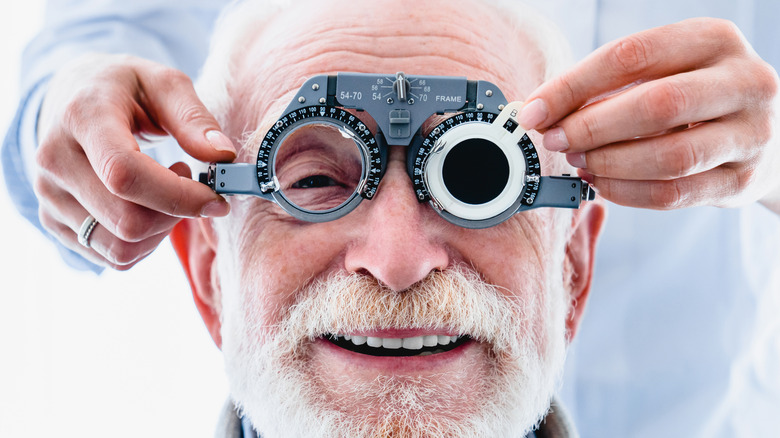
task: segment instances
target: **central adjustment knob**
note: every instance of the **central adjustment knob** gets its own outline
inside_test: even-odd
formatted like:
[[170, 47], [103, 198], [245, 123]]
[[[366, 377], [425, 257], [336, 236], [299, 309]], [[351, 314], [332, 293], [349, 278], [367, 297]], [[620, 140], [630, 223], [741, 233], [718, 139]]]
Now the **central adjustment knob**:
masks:
[[397, 96], [399, 100], [403, 102], [407, 100], [408, 93], [410, 89], [410, 83], [403, 72], [396, 73], [396, 78], [393, 84], [393, 89]]

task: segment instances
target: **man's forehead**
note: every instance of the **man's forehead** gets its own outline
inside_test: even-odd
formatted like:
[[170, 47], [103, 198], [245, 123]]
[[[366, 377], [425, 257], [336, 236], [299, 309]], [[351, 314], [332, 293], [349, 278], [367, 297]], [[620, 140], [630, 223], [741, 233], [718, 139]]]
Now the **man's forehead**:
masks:
[[454, 2], [417, 2], [403, 14], [394, 14], [384, 7], [390, 2], [358, 2], [342, 8], [340, 1], [321, 1], [283, 10], [263, 23], [238, 57], [239, 70], [234, 77], [241, 88], [251, 91], [241, 103], [252, 107], [255, 126], [263, 119], [274, 119], [279, 116], [293, 94], [307, 78], [320, 74], [330, 74], [342, 71], [373, 73], [391, 73], [403, 71], [409, 74], [460, 76], [493, 82], [500, 87], [509, 100], [520, 100], [541, 82], [543, 74], [542, 55], [527, 37], [512, 29], [509, 21], [485, 2], [458, 1]]

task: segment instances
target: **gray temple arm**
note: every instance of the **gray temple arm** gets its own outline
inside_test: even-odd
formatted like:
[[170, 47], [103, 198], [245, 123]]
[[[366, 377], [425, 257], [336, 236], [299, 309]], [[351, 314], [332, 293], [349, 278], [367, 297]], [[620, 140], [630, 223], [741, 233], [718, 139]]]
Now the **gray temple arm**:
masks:
[[227, 195], [242, 194], [253, 195], [268, 199], [272, 199], [271, 193], [274, 189], [270, 186], [265, 194], [258, 183], [257, 168], [256, 164], [240, 163], [218, 163], [209, 169], [209, 179], [208, 183], [217, 193]]
[[587, 183], [578, 177], [562, 176], [542, 176], [539, 182], [540, 185], [538, 193], [532, 205], [528, 206], [522, 206], [518, 211], [542, 207], [572, 208], [574, 209], [579, 208], [581, 201], [591, 201], [595, 199], [595, 193]]

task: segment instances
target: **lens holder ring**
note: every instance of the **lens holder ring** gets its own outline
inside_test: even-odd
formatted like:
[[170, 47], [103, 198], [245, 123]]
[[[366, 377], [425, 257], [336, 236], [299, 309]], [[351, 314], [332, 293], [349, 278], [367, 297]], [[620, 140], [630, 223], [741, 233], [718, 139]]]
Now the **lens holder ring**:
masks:
[[478, 221], [498, 216], [512, 209], [513, 205], [521, 198], [525, 180], [525, 158], [517, 144], [517, 140], [507, 133], [500, 125], [474, 122], [475, 123], [462, 123], [450, 129], [441, 136], [428, 156], [424, 169], [425, 182], [436, 209], [448, 212], [465, 220]]
[[[271, 195], [276, 203], [292, 216], [310, 222], [323, 222], [338, 219], [351, 211], [364, 199], [371, 199], [375, 194], [380, 181], [384, 164], [380, 146], [372, 133], [355, 115], [339, 107], [323, 105], [315, 105], [296, 109], [280, 117], [267, 132], [258, 150], [256, 168], [259, 187], [273, 187]], [[328, 123], [344, 128], [361, 141], [360, 147], [363, 157], [363, 167], [362, 178], [355, 191], [345, 202], [332, 209], [320, 211], [312, 211], [304, 209], [287, 200], [280, 190], [274, 175], [273, 163], [276, 152], [289, 130], [306, 123], [311, 123], [317, 121]]]
[[409, 170], [412, 181], [415, 194], [419, 202], [426, 202], [431, 201], [431, 197], [425, 182], [424, 170], [429, 156], [436, 145], [436, 141], [444, 135], [449, 130], [463, 123], [472, 122], [482, 122], [490, 124], [494, 121], [497, 116], [495, 113], [482, 111], [470, 111], [468, 112], [460, 113], [446, 119], [436, 126], [431, 131], [421, 142], [417, 144], [409, 151], [409, 155], [407, 159], [411, 164]]
[[[419, 202], [429, 201], [441, 216], [450, 222], [465, 228], [485, 228], [494, 226], [504, 221], [522, 209], [531, 207], [538, 194], [540, 187], [541, 168], [538, 154], [534, 145], [525, 132], [516, 144], [520, 151], [525, 167], [520, 183], [522, 187], [510, 205], [504, 203], [505, 208], [494, 216], [480, 219], [461, 217], [447, 210], [431, 195], [427, 175], [430, 171], [427, 167], [431, 154], [437, 147], [437, 141], [453, 129], [466, 123], [480, 122], [489, 125], [494, 123], [498, 115], [493, 113], [472, 111], [458, 114], [445, 120], [431, 130], [428, 136], [416, 145], [414, 150], [410, 151], [408, 159], [412, 161], [408, 170]], [[513, 134], [519, 126], [513, 119], [507, 118], [501, 128]]]

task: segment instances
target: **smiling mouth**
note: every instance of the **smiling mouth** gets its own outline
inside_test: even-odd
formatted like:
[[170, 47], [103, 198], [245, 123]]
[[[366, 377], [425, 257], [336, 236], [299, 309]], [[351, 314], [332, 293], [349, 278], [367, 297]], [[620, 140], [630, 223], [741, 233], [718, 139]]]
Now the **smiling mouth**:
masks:
[[356, 353], [374, 356], [408, 357], [433, 355], [450, 351], [468, 342], [471, 338], [466, 335], [458, 336], [436, 335], [419, 336], [410, 338], [385, 338], [361, 336], [355, 335], [327, 334], [322, 337], [336, 346]]

